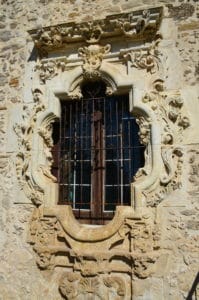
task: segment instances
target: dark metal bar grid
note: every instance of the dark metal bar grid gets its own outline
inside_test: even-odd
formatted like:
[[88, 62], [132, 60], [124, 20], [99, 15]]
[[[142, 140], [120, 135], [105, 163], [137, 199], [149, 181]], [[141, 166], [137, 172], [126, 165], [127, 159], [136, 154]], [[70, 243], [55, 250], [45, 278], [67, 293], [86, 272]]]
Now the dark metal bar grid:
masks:
[[[78, 210], [78, 217], [84, 216], [83, 211], [90, 211], [90, 217], [97, 218], [103, 218], [103, 213], [115, 210], [116, 205], [130, 205], [130, 184], [138, 168], [143, 167], [144, 147], [139, 144], [138, 135], [138, 126], [129, 111], [128, 96], [118, 96], [116, 97], [91, 97], [76, 101], [68, 101], [62, 102], [62, 108], [60, 138], [60, 149], [59, 161], [60, 169], [59, 174], [60, 196], [60, 203], [72, 204], [73, 209]], [[93, 206], [97, 205], [96, 201], [100, 202], [101, 209], [93, 215], [91, 210]], [[98, 121], [98, 125], [94, 124], [93, 117], [99, 111], [102, 117]], [[96, 125], [99, 127], [95, 137], [96, 141], [93, 141], [94, 137], [93, 131]], [[92, 190], [96, 189], [100, 195], [100, 199]], [[94, 175], [94, 172], [98, 172], [98, 177]]]

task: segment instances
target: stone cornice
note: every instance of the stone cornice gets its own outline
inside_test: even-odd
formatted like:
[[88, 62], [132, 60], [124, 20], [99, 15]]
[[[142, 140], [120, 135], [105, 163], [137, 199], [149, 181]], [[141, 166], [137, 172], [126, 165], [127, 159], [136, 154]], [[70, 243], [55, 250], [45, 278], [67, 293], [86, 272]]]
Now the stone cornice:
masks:
[[158, 7], [154, 8], [150, 8], [146, 10], [133, 11], [133, 12], [114, 15], [108, 16], [104, 19], [87, 22], [77, 23], [73, 22], [61, 24], [54, 26], [45, 27], [41, 29], [30, 30], [29, 33], [34, 41], [35, 47], [41, 51], [47, 52], [66, 47], [69, 44], [79, 42], [84, 42], [88, 44], [95, 44], [104, 39], [109, 38], [113, 39], [122, 37], [124, 39], [148, 41], [152, 40], [158, 29], [161, 21], [162, 11], [162, 7]]

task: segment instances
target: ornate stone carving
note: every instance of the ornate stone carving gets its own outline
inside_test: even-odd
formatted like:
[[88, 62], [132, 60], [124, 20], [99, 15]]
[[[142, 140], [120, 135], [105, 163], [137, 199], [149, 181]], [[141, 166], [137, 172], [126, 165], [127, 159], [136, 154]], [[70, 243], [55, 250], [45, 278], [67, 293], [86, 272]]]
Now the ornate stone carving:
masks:
[[93, 78], [100, 77], [99, 68], [100, 68], [103, 57], [105, 55], [110, 51], [111, 47], [111, 46], [107, 44], [106, 46], [94, 45], [90, 45], [87, 47], [79, 48], [79, 55], [83, 60], [83, 64], [82, 69], [83, 67], [83, 73], [85, 77], [89, 78]]
[[81, 35], [87, 43], [92, 44], [98, 43], [99, 42], [104, 31], [103, 29], [102, 22], [97, 23], [93, 22], [89, 22], [87, 23], [83, 23], [82, 26], [80, 24], [80, 29]]
[[143, 102], [148, 104], [155, 113], [157, 117], [157, 120], [161, 123], [162, 131], [163, 131], [162, 138], [162, 143], [166, 145], [171, 144], [176, 144], [181, 142], [183, 138], [182, 131], [191, 125], [188, 116], [184, 115], [182, 110], [183, 104], [183, 100], [181, 96], [179, 91], [175, 91], [169, 92], [163, 90], [163, 83], [161, 80], [157, 80], [153, 83], [155, 88], [154, 91], [147, 93], [143, 98]]
[[196, 197], [199, 193], [199, 151], [197, 150], [190, 150], [189, 165], [190, 163], [189, 180], [191, 184], [191, 188], [189, 192], [190, 195], [195, 195]]
[[[158, 225], [155, 223], [154, 216], [135, 211], [133, 207], [117, 207], [114, 219], [104, 226], [86, 226], [78, 223], [73, 214], [71, 206], [57, 206], [55, 202], [35, 208], [31, 221], [29, 241], [33, 246], [35, 252], [37, 265], [43, 272], [48, 273], [56, 267], [67, 270], [60, 279], [59, 286], [60, 294], [66, 299], [90, 299], [94, 298], [105, 299], [132, 299], [132, 277], [146, 278], [152, 273], [156, 262], [160, 254]], [[160, 54], [157, 49], [158, 41], [155, 36], [159, 27], [162, 9], [156, 8], [145, 11], [141, 11], [108, 17], [104, 20], [100, 20], [91, 22], [62, 24], [30, 32], [35, 42], [35, 46], [39, 49], [40, 54], [49, 53], [49, 59], [41, 59], [36, 68], [41, 81], [45, 85], [47, 93], [59, 95], [65, 99], [78, 99], [82, 98], [81, 88], [82, 80], [95, 80], [100, 77], [107, 85], [106, 94], [110, 95], [115, 92], [130, 91], [132, 88], [129, 74], [123, 74], [124, 67], [121, 61], [128, 60], [131, 66], [153, 73], [159, 68]], [[151, 134], [152, 120], [155, 114], [162, 127], [162, 132], [168, 136], [162, 144], [162, 162], [164, 170], [158, 184], [165, 189], [177, 175], [175, 165], [179, 163], [176, 157], [180, 157], [180, 148], [174, 145], [175, 136], [174, 129], [183, 131], [187, 126], [179, 99], [175, 97], [166, 102], [173, 108], [165, 112], [165, 118], [161, 119], [160, 113], [163, 108], [162, 102], [170, 97], [163, 90], [161, 81], [156, 81], [154, 90], [143, 97], [142, 103], [132, 103], [137, 109], [137, 122], [140, 127], [140, 141], [146, 147], [145, 156], [145, 167], [139, 172], [146, 177], [151, 174], [152, 163], [151, 146]], [[32, 132], [36, 133], [43, 150], [43, 156], [42, 165], [38, 164], [39, 174], [43, 175], [44, 182], [49, 182], [53, 190], [56, 180], [51, 173], [52, 157], [51, 153], [52, 145], [52, 124], [59, 112], [50, 103], [43, 120], [37, 123], [37, 128], [34, 127], [38, 112], [43, 109], [35, 108], [42, 94], [39, 90], [33, 111], [25, 114], [25, 119], [32, 125], [28, 134], [24, 128], [15, 128], [23, 148], [21, 152], [28, 153], [25, 157], [21, 159], [18, 172], [23, 184], [30, 182], [30, 191], [38, 189], [32, 189], [29, 163], [31, 158]], [[116, 50], [110, 53], [111, 45], [105, 45], [110, 36], [110, 43], [118, 38], [125, 42], [139, 39], [143, 46], [139, 48], [121, 51]], [[43, 190], [38, 190], [41, 196], [32, 195], [33, 201], [38, 207], [42, 201]], [[60, 80], [57, 86], [53, 85], [53, 92], [48, 81], [58, 75]], [[174, 111], [173, 107], [179, 110], [181, 115], [175, 119], [169, 111]], [[67, 51], [67, 59], [60, 58], [58, 53], [63, 53]], [[154, 189], [148, 192], [153, 202], [151, 206], [155, 206], [155, 201], [151, 195]], [[167, 149], [171, 144], [173, 148], [169, 156]], [[143, 182], [137, 173], [134, 179]], [[152, 40], [156, 40], [151, 46], [147, 46]], [[57, 104], [57, 98], [52, 100]], [[150, 107], [144, 110], [145, 105]]]
[[43, 138], [44, 146], [44, 152], [46, 161], [45, 164], [39, 166], [44, 176], [46, 176], [46, 177], [54, 182], [58, 182], [57, 181], [56, 177], [53, 176], [51, 172], [51, 168], [53, 163], [52, 150], [53, 145], [52, 132], [52, 125], [56, 118], [53, 114], [51, 115], [49, 115], [48, 118], [44, 121], [42, 125], [38, 130], [39, 135]]
[[72, 90], [68, 93], [68, 96], [72, 99], [81, 99], [83, 96], [81, 91], [81, 87], [79, 85], [77, 86]]
[[154, 73], [159, 70], [160, 58], [160, 53], [157, 46], [158, 46], [160, 39], [157, 39], [156, 41], [152, 43], [150, 47], [146, 49], [133, 50], [129, 51], [127, 50], [123, 50], [120, 52], [120, 56], [126, 61], [130, 61], [131, 63], [131, 67], [134, 67], [138, 69], [146, 69], [147, 72]]
[[150, 141], [150, 135], [151, 129], [150, 131], [151, 119], [149, 117], [139, 116], [137, 116], [136, 119], [136, 121], [139, 126], [139, 131], [140, 143], [144, 145], [148, 145], [148, 144]]
[[123, 298], [124, 296], [125, 298], [126, 293], [126, 289], [124, 280], [118, 276], [109, 276], [105, 277], [103, 281], [104, 281], [105, 286], [107, 286], [109, 288], [114, 288], [118, 297], [117, 298], [118, 300]]
[[65, 57], [64, 59], [50, 60], [48, 60], [44, 59], [38, 62], [35, 68], [35, 70], [39, 72], [39, 74], [40, 80], [42, 84], [45, 84], [46, 80], [49, 80], [58, 75], [59, 71], [64, 71], [66, 66], [67, 60]]
[[17, 155], [16, 169], [17, 173], [17, 177], [20, 184], [26, 193], [28, 198], [30, 198], [32, 202], [38, 205], [42, 203], [43, 191], [39, 186], [35, 184], [31, 175], [31, 171], [30, 167], [32, 146], [32, 141], [34, 129], [37, 118], [37, 114], [42, 111], [43, 111], [45, 107], [42, 100], [42, 91], [38, 89], [33, 90], [33, 96], [34, 104], [31, 110], [27, 105], [23, 105], [23, 112], [22, 116], [23, 120], [20, 124], [15, 124], [14, 129], [18, 137], [19, 152]]
[[[97, 296], [101, 299], [109, 299], [110, 295], [114, 295], [115, 299], [131, 299], [131, 276], [136, 276], [140, 278], [145, 278], [149, 276], [153, 270], [153, 267], [160, 254], [159, 249], [159, 233], [155, 224], [151, 216], [146, 214], [139, 218], [130, 218], [124, 216], [121, 224], [118, 229], [115, 228], [110, 237], [104, 238], [100, 237], [96, 245], [92, 240], [85, 242], [82, 249], [82, 242], [70, 235], [66, 232], [58, 211], [63, 208], [57, 206], [46, 213], [42, 207], [35, 209], [31, 221], [29, 242], [33, 244], [33, 248], [37, 255], [37, 264], [45, 272], [59, 266], [70, 268], [68, 272], [64, 273], [60, 279], [59, 285], [59, 289], [62, 296], [67, 299], [77, 299], [90, 296], [92, 297]], [[77, 222], [74, 218], [74, 222], [70, 220], [70, 227], [75, 228]], [[104, 226], [103, 230], [107, 231], [108, 227]], [[69, 209], [65, 206], [64, 210]], [[129, 281], [125, 280], [129, 277]], [[65, 259], [62, 258], [64, 254]]]
[[111, 294], [115, 293], [115, 299], [119, 300], [124, 298], [126, 296], [126, 292], [125, 288], [126, 286], [125, 282], [121, 277], [117, 275], [113, 276], [87, 277], [86, 278], [77, 273], [66, 272], [61, 276], [60, 282], [59, 289], [62, 295], [66, 299], [79, 299], [82, 295], [82, 299], [90, 296], [89, 300], [90, 299], [96, 296], [99, 299], [103, 299], [107, 300], [110, 299]]
[[164, 91], [163, 84], [162, 80], [156, 80], [154, 83], [154, 90], [146, 94], [143, 98], [143, 102], [150, 106], [156, 115], [157, 120], [161, 129], [162, 139], [161, 155], [164, 169], [160, 178], [160, 183], [156, 189], [145, 193], [147, 197], [147, 201], [148, 205], [152, 206], [156, 206], [158, 204], [164, 199], [165, 195], [181, 186], [181, 178], [183, 158], [183, 151], [181, 145], [183, 138], [183, 132], [186, 128], [190, 126], [190, 122], [188, 116], [183, 114], [183, 100], [181, 96], [179, 91], [171, 91], [173, 92]]
[[59, 48], [63, 47], [69, 43], [80, 41], [84, 41], [90, 44], [94, 44], [99, 42], [103, 38], [121, 36], [133, 39], [138, 37], [144, 39], [147, 34], [147, 39], [154, 37], [154, 32], [156, 32], [159, 26], [161, 18], [162, 12], [162, 7], [159, 7], [146, 10], [142, 10], [130, 13], [120, 14], [112, 16], [108, 16], [103, 20], [96, 20], [91, 22], [75, 23], [74, 22], [43, 28], [39, 30], [33, 30], [29, 31], [34, 41], [36, 47], [41, 51], [47, 51], [51, 50], [55, 48]]

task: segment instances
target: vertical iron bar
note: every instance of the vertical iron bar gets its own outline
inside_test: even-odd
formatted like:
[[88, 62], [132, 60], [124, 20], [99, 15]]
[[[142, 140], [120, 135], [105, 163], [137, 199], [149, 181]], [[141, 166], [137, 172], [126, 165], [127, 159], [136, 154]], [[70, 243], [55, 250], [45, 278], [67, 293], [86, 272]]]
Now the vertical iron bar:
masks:
[[119, 204], [120, 200], [120, 191], [119, 182], [120, 184], [119, 175], [120, 164], [119, 151], [119, 141], [118, 143], [119, 137], [118, 121], [118, 98], [116, 101], [116, 134], [117, 144], [116, 148], [117, 154], [117, 195], [118, 199], [117, 200], [117, 204]]
[[[72, 198], [73, 204], [73, 208], [76, 208], [76, 173], [77, 161], [76, 163], [77, 157], [77, 147], [76, 143], [77, 139], [77, 131], [76, 116], [77, 112], [76, 114], [76, 107], [77, 106], [73, 105], [73, 109], [75, 110], [75, 118], [73, 126], [74, 126], [74, 151], [73, 166], [73, 194]], [[70, 139], [71, 141], [72, 137], [70, 134]], [[71, 169], [72, 171], [72, 168], [70, 168]], [[71, 105], [72, 107], [72, 104]], [[70, 156], [71, 158], [71, 155]]]
[[83, 208], [83, 189], [82, 182], [83, 184], [82, 180], [83, 166], [82, 158], [83, 158], [82, 152], [83, 152], [82, 148], [83, 134], [82, 136], [83, 131], [82, 129], [83, 123], [82, 125], [83, 111], [83, 100], [81, 100], [80, 109], [80, 130], [79, 134], [80, 148], [80, 193], [81, 197], [80, 195], [81, 202], [80, 207]]
[[120, 177], [121, 175], [121, 195], [120, 204], [123, 205], [123, 169], [124, 165], [123, 158], [123, 100], [122, 103], [122, 111], [121, 115], [120, 128], [120, 152], [121, 172]]

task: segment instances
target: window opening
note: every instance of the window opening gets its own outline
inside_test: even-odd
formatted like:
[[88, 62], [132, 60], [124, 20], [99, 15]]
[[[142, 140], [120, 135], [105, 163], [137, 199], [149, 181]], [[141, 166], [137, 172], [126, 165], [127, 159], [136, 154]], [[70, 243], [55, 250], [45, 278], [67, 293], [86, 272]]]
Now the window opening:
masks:
[[[130, 205], [130, 185], [137, 170], [144, 165], [144, 146], [139, 143], [138, 126], [135, 119], [129, 111], [129, 102], [128, 95], [110, 96], [105, 95], [106, 85], [102, 82], [93, 82], [85, 84], [82, 88], [83, 99], [79, 100], [61, 101], [61, 116], [59, 134], [59, 142], [54, 149], [59, 152], [58, 169], [54, 168], [54, 175], [58, 175], [59, 189], [59, 204], [68, 204], [72, 206], [75, 215], [79, 220], [83, 219], [83, 223], [103, 224], [112, 218], [117, 205]], [[54, 126], [58, 131], [58, 125]]]

